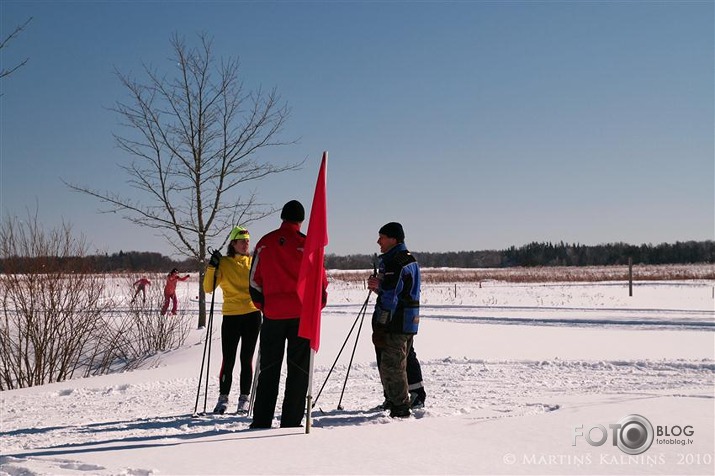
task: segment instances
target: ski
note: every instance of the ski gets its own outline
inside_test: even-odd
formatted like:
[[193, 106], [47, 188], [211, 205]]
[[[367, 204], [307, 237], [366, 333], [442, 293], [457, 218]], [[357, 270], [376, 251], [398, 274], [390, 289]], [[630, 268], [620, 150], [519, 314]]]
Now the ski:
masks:
[[219, 419], [228, 419], [232, 417], [238, 417], [242, 419], [247, 416], [247, 412], [242, 413], [238, 412], [226, 412], [222, 413], [204, 412], [192, 413], [194, 414], [189, 415], [191, 419], [196, 420]]

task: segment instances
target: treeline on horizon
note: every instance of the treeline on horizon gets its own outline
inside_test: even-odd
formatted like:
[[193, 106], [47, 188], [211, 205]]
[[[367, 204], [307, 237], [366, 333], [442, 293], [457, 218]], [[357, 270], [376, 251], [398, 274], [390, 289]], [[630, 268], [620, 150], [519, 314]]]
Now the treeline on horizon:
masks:
[[[633, 263], [650, 265], [667, 264], [715, 263], [715, 240], [678, 242], [674, 243], [632, 245], [624, 243], [615, 243], [594, 245], [542, 242], [534, 242], [518, 247], [513, 246], [504, 250], [445, 252], [427, 252], [411, 251], [422, 267], [481, 268], [533, 267], [542, 266], [594, 266], [627, 265], [630, 257]], [[325, 260], [327, 269], [371, 269], [374, 256], [362, 255], [354, 255], [344, 256], [328, 255]]]
[[[551, 266], [593, 266], [626, 265], [630, 257], [634, 265], [715, 263], [715, 240], [678, 242], [674, 243], [631, 245], [624, 243], [589, 245], [543, 242], [533, 242], [517, 248], [513, 246], [504, 250], [441, 252], [413, 252], [422, 267], [479, 268], [497, 268]], [[0, 273], [20, 273], [38, 269], [38, 260], [42, 261], [42, 267], [53, 267], [50, 263], [66, 268], [70, 267], [82, 272], [137, 272], [168, 273], [173, 267], [183, 272], [199, 272], [201, 267], [196, 259], [175, 260], [155, 252], [121, 251], [113, 254], [97, 255], [50, 260], [46, 257], [16, 258], [0, 259]], [[375, 255], [358, 254], [343, 256], [329, 254], [325, 256], [326, 269], [350, 270], [355, 269], [371, 269]]]

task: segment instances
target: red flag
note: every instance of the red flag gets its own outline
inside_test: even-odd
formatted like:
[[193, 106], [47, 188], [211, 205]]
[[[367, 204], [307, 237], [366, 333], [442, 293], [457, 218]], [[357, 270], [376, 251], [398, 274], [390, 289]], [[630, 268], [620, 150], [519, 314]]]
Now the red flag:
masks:
[[323, 294], [327, 281], [324, 268], [324, 248], [328, 243], [326, 178], [327, 152], [324, 151], [311, 208], [310, 218], [297, 285], [297, 291], [302, 303], [298, 335], [309, 340], [311, 348], [317, 352], [320, 344], [320, 335], [321, 313], [323, 306]]

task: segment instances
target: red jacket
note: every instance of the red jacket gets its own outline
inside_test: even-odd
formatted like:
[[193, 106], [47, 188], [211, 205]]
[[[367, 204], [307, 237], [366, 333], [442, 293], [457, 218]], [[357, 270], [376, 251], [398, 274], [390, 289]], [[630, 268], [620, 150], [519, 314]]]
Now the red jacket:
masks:
[[[296, 290], [298, 277], [303, 257], [303, 249], [306, 237], [300, 230], [300, 224], [284, 221], [279, 229], [272, 231], [260, 239], [255, 248], [250, 275], [249, 289], [255, 306], [262, 311], [267, 318], [278, 319], [299, 318], [302, 310], [302, 305]], [[323, 271], [323, 305], [326, 301], [327, 277]]]
[[180, 278], [178, 274], [174, 274], [170, 273], [167, 277], [167, 280], [165, 285], [164, 292], [165, 296], [170, 296], [175, 294], [176, 287], [178, 281], [186, 281], [190, 276], [188, 274]]

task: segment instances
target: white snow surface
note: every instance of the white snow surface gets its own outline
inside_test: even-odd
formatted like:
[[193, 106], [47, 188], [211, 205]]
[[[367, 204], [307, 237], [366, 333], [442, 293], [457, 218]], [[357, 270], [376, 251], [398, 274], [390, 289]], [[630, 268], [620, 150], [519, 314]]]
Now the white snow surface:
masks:
[[[373, 408], [383, 401], [370, 338], [370, 314], [374, 301], [362, 284], [331, 280], [329, 302], [322, 316], [322, 341], [314, 365], [312, 428], [279, 429], [249, 430], [250, 417], [233, 414], [193, 418], [206, 330], [193, 329], [183, 348], [153, 356], [140, 370], [0, 392], [0, 475], [312, 474], [715, 474], [714, 416], [715, 388], [715, 282], [705, 280], [638, 283], [629, 297], [627, 282], [516, 284], [498, 282], [423, 285], [421, 324], [415, 343], [428, 395], [426, 405], [407, 420], [394, 420]], [[652, 425], [653, 444], [644, 452], [631, 456], [613, 444], [614, 431], [608, 427], [631, 415], [643, 415]], [[207, 410], [211, 410], [218, 394], [221, 313], [214, 318]], [[181, 318], [195, 320], [196, 276], [179, 287]], [[602, 427], [608, 436], [601, 446], [590, 445], [583, 435], [598, 443]], [[369, 296], [368, 311], [362, 323], [359, 311]], [[235, 406], [238, 396], [234, 387], [230, 405]], [[283, 380], [275, 416], [280, 413]], [[204, 409], [203, 391], [197, 407]], [[220, 309], [220, 290], [214, 306]]]

